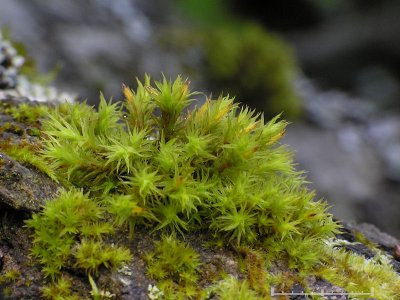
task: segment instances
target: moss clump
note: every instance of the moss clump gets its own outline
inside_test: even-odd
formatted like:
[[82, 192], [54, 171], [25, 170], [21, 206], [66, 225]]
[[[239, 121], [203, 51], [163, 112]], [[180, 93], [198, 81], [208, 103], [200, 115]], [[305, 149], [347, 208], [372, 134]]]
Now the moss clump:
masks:
[[295, 60], [289, 47], [277, 36], [254, 24], [246, 24], [238, 28], [220, 27], [209, 31], [204, 39], [205, 49], [206, 73], [216, 87], [221, 88], [225, 91], [237, 96], [237, 100], [244, 101], [250, 105], [264, 111], [270, 116], [283, 112], [286, 118], [298, 117], [301, 113], [301, 104], [294, 90], [294, 82], [297, 70]]
[[21, 274], [20, 273], [17, 269], [7, 270], [3, 275], [0, 276], [0, 284], [4, 283], [8, 283], [14, 281], [15, 281], [19, 278]]
[[114, 247], [102, 242], [105, 237], [115, 231], [111, 225], [105, 222], [104, 209], [79, 190], [71, 190], [70, 192], [62, 191], [57, 199], [49, 202], [41, 213], [34, 215], [32, 219], [27, 221], [27, 225], [34, 229], [33, 239], [35, 244], [32, 249], [32, 253], [44, 266], [43, 271], [45, 275], [54, 278], [58, 277], [65, 268], [72, 269], [80, 269], [85, 271], [89, 274], [97, 273], [99, 268], [103, 266], [115, 269], [132, 258], [128, 250], [122, 248]]
[[44, 299], [55, 300], [55, 299], [59, 300], [63, 299], [68, 300], [79, 300], [80, 298], [76, 295], [71, 295], [71, 290], [72, 284], [70, 280], [68, 278], [64, 277], [59, 277], [53, 284], [46, 286], [42, 289], [42, 295]]
[[210, 294], [218, 297], [218, 299], [223, 300], [237, 299], [238, 300], [258, 300], [263, 299], [257, 295], [253, 290], [251, 290], [247, 281], [240, 281], [233, 277], [230, 276], [225, 279], [220, 281], [219, 283], [214, 286], [210, 287]]
[[49, 175], [52, 179], [57, 180], [57, 179], [52, 170], [48, 167], [48, 163], [41, 158], [39, 154], [41, 145], [39, 139], [41, 133], [42, 125], [41, 121], [48, 116], [49, 112], [52, 108], [47, 105], [36, 103], [38, 102], [24, 102], [16, 100], [8, 100], [4, 101], [0, 101], [0, 117], [7, 116], [6, 120], [11, 116], [13, 119], [0, 125], [0, 137], [2, 141], [0, 144], [0, 150], [20, 162], [28, 164], [33, 166], [45, 173]]
[[[163, 238], [155, 246], [155, 251], [147, 254], [148, 275], [157, 281], [161, 290], [150, 287], [149, 296], [170, 299], [203, 298], [214, 295], [222, 299], [268, 299], [270, 286], [276, 286], [287, 292], [296, 281], [307, 288], [307, 276], [314, 275], [324, 278], [353, 292], [363, 292], [373, 286], [382, 299], [391, 299], [399, 293], [397, 286], [399, 278], [390, 266], [385, 256], [380, 255], [371, 260], [340, 250], [328, 242], [339, 227], [327, 212], [324, 202], [313, 200], [314, 195], [306, 189], [302, 173], [294, 170], [290, 151], [278, 142], [284, 134], [286, 123], [276, 117], [265, 123], [263, 116], [237, 104], [229, 97], [207, 99], [203, 105], [190, 112], [187, 108], [196, 94], [189, 91], [188, 82], [179, 78], [172, 82], [165, 79], [152, 85], [147, 76], [144, 83], [138, 82], [137, 91], [124, 87], [125, 102], [109, 103], [102, 96], [98, 111], [85, 104], [68, 104], [49, 109], [50, 114], [38, 129], [42, 131], [33, 143], [23, 142], [5, 147], [17, 157], [35, 165], [65, 186], [56, 199], [47, 203], [42, 212], [36, 214], [26, 223], [33, 231], [33, 254], [43, 266], [43, 272], [54, 282], [43, 289], [43, 297], [50, 299], [77, 299], [69, 290], [72, 284], [65, 276], [66, 270], [87, 274], [93, 298], [111, 297], [114, 293], [97, 288], [96, 281], [101, 269], [108, 268], [114, 270], [130, 262], [131, 256], [128, 249], [111, 244], [115, 234], [124, 234], [127, 228], [134, 239], [135, 226], [162, 233]], [[199, 255], [186, 244], [177, 240], [177, 236], [187, 233], [206, 232], [216, 238], [208, 244], [228, 245], [244, 258], [242, 262], [243, 281], [229, 276], [217, 283], [225, 269], [220, 268], [208, 278], [203, 276]], [[282, 261], [285, 269], [277, 273], [273, 266]]]
[[[323, 246], [326, 239], [332, 237], [338, 226], [326, 211], [326, 205], [320, 201], [313, 201], [314, 195], [307, 190], [302, 173], [294, 170], [290, 151], [278, 142], [284, 134], [286, 123], [275, 118], [265, 123], [263, 116], [247, 108], [242, 108], [230, 98], [207, 99], [203, 105], [191, 111], [187, 109], [194, 95], [189, 89], [188, 82], [178, 77], [174, 82], [166, 80], [152, 84], [147, 76], [144, 83], [138, 82], [137, 91], [124, 87], [125, 102], [110, 103], [102, 97], [98, 110], [84, 104], [67, 104], [55, 109], [43, 126], [40, 149], [37, 153], [38, 157], [48, 164], [52, 176], [71, 190], [62, 192], [58, 198], [47, 204], [42, 213], [34, 215], [27, 225], [34, 229], [34, 245], [32, 253], [42, 263], [45, 274], [57, 278], [65, 268], [83, 270], [89, 275], [95, 275], [101, 266], [115, 268], [130, 259], [126, 249], [108, 246], [103, 240], [114, 231], [128, 227], [132, 236], [136, 225], [167, 233], [184, 233], [206, 230], [233, 246], [250, 245], [271, 253], [269, 258], [288, 257], [292, 268], [308, 269], [321, 259], [321, 252], [314, 250]], [[156, 262], [148, 268], [150, 273], [152, 268], [161, 269], [166, 276], [174, 276], [178, 283], [194, 278], [198, 258], [186, 247], [170, 237], [156, 244]], [[192, 282], [184, 290], [185, 295], [193, 295], [197, 291]], [[183, 252], [176, 256], [164, 256], [167, 247]], [[252, 285], [264, 293], [254, 280], [250, 277]], [[166, 286], [163, 292], [167, 293], [171, 286]]]
[[17, 106], [14, 106], [9, 109], [9, 112], [16, 121], [26, 123], [34, 124], [38, 122], [38, 120], [46, 116], [49, 112], [49, 107], [45, 105], [42, 105], [38, 104], [34, 105], [26, 103], [22, 103]]
[[[301, 173], [294, 171], [290, 151], [277, 143], [283, 135], [286, 123], [275, 118], [265, 124], [263, 117], [247, 108], [241, 108], [228, 97], [221, 97], [216, 100], [208, 99], [203, 106], [191, 112], [184, 113], [194, 94], [189, 91], [187, 83], [179, 78], [173, 83], [167, 81], [157, 82], [155, 87], [150, 86], [150, 78], [144, 84], [140, 83], [137, 92], [125, 88], [126, 103], [107, 103], [102, 97], [98, 112], [85, 104], [70, 105], [65, 116], [56, 112], [44, 126], [44, 157], [56, 171], [60, 180], [102, 195], [107, 210], [111, 210], [118, 224], [151, 220], [155, 230], [164, 229], [181, 232], [205, 228], [220, 234], [235, 243], [253, 243], [261, 237], [267, 237], [284, 243], [299, 238], [316, 243], [328, 237], [337, 226], [326, 212], [324, 202], [312, 202], [313, 196], [304, 185], [304, 180]], [[123, 111], [121, 105], [126, 109], [127, 113]]]
[[268, 296], [270, 293], [270, 285], [268, 284], [272, 282], [271, 277], [266, 270], [270, 269], [270, 261], [266, 262], [266, 256], [263, 250], [258, 250], [252, 249], [248, 247], [244, 247], [239, 251], [245, 255], [244, 265], [247, 281], [249, 286], [255, 291], [256, 291], [264, 297]]
[[152, 278], [158, 280], [158, 286], [164, 291], [164, 295], [167, 299], [178, 297], [178, 295], [183, 298], [190, 296], [200, 296], [201, 290], [196, 285], [200, 263], [200, 256], [189, 246], [180, 241], [173, 236], [169, 235], [170, 236], [163, 236], [161, 240], [155, 243], [155, 248], [154, 252], [148, 253], [145, 258], [147, 265], [147, 274]]

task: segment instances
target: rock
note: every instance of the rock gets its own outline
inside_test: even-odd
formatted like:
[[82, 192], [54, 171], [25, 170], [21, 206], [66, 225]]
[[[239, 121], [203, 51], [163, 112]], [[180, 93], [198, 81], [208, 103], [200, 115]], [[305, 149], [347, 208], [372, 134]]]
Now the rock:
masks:
[[345, 93], [338, 90], [331, 90], [325, 91], [321, 90], [310, 80], [304, 77], [298, 77], [296, 81], [296, 90], [303, 102], [306, 119], [319, 127], [326, 129], [334, 129], [339, 127], [346, 122], [353, 122], [359, 124], [366, 123], [373, 115], [377, 110], [376, 105], [372, 102], [364, 99], [352, 97]]
[[362, 96], [368, 96], [379, 105], [398, 110], [399, 106], [398, 68], [399, 54], [399, 18], [400, 2], [389, 0], [385, 1], [362, 2], [355, 4], [346, 3], [342, 8], [347, 7], [352, 9], [334, 13], [320, 24], [304, 30], [299, 31], [297, 27], [287, 34], [287, 38], [292, 44], [306, 74], [318, 80], [320, 84], [345, 88]]
[[[350, 237], [350, 242], [354, 244], [349, 244], [344, 246], [345, 248], [354, 252], [362, 255], [368, 259], [376, 255], [376, 252], [370, 249], [370, 245], [366, 245], [360, 242], [354, 243], [357, 240], [355, 235], [362, 234], [365, 239], [370, 243], [375, 244], [378, 248], [383, 250], [388, 256], [391, 260], [391, 264], [396, 272], [400, 273], [400, 257], [397, 252], [400, 244], [400, 240], [392, 236], [387, 233], [382, 231], [374, 225], [369, 223], [362, 223], [358, 224], [354, 222], [350, 222], [342, 221], [342, 225], [344, 226], [344, 230], [347, 231], [347, 238], [344, 239], [349, 241], [348, 237]], [[339, 237], [343, 237], [343, 235], [339, 235]]]
[[45, 175], [32, 168], [25, 167], [19, 163], [3, 153], [0, 153], [0, 206], [3, 204], [18, 210], [24, 210], [37, 213], [46, 202], [46, 201], [55, 197], [57, 193], [58, 185]]
[[285, 140], [295, 151], [296, 159], [300, 164], [301, 168], [309, 171], [307, 175], [319, 196], [324, 197], [333, 206], [332, 211], [338, 218], [360, 222], [370, 222], [399, 237], [400, 222], [397, 212], [399, 207], [398, 196], [400, 189], [400, 121], [399, 114], [394, 110], [388, 112], [383, 110], [371, 101], [365, 99], [355, 98], [336, 90], [322, 91], [311, 81], [305, 78], [299, 78], [297, 82], [297, 88], [304, 105], [306, 121], [302, 122], [296, 122], [289, 126]]
[[40, 84], [31, 82], [26, 76], [20, 74], [20, 71], [25, 61], [25, 58], [19, 55], [9, 40], [4, 39], [0, 30], [0, 100], [5, 100], [11, 97], [15, 97], [19, 98], [23, 97], [28, 98], [43, 102], [48, 102], [73, 101], [76, 99], [76, 95], [68, 94], [70, 93], [60, 92], [55, 88], [51, 86], [44, 86]]
[[55, 83], [63, 90], [76, 92], [82, 99], [97, 102], [99, 88], [107, 96], [111, 95], [120, 96], [121, 82], [128, 84], [135, 81], [135, 77], [147, 73], [160, 77], [162, 71], [167, 76], [175, 76], [183, 71], [179, 61], [180, 57], [162, 48], [162, 42], [157, 33], [157, 28], [164, 28], [168, 18], [168, 24], [176, 22], [176, 18], [168, 16], [173, 6], [167, 1], [138, 1], [122, 0], [117, 3], [106, 1], [88, 1], [84, 3], [61, 0], [56, 3], [32, 0], [32, 2], [4, 0], [0, 12], [0, 27], [8, 27], [16, 40], [24, 41], [28, 52], [36, 61], [40, 70], [51, 70], [58, 64], [62, 66]]
[[383, 247], [387, 249], [393, 249], [398, 245], [400, 244], [400, 240], [399, 240], [388, 234], [382, 231], [374, 225], [373, 224], [365, 223], [356, 224], [356, 223], [345, 222], [345, 227], [350, 229], [354, 231], [357, 231], [363, 234], [366, 238], [372, 242], [382, 246]]
[[[358, 205], [367, 199], [374, 198], [377, 190], [381, 183], [382, 173], [379, 160], [375, 155], [371, 148], [367, 147], [364, 141], [359, 145], [355, 144], [350, 150], [343, 147], [340, 141], [336, 131], [319, 128], [309, 124], [299, 122], [288, 127], [284, 142], [290, 145], [295, 151], [296, 162], [300, 163], [300, 168], [308, 171], [307, 176], [312, 183], [311, 187], [317, 190], [318, 195], [327, 199], [333, 206], [332, 211], [338, 218], [351, 220], [365, 217], [358, 208]], [[374, 169], [374, 173], [369, 171]]]
[[368, 140], [378, 149], [378, 152], [385, 166], [385, 177], [396, 182], [400, 182], [400, 117], [396, 114], [387, 114], [379, 118], [378, 117], [373, 118], [368, 124], [366, 131]]
[[23, 104], [37, 105], [39, 104], [26, 98], [8, 96], [6, 99], [0, 100], [0, 207], [12, 208], [16, 210], [23, 210], [31, 213], [39, 211], [46, 201], [55, 197], [60, 186], [46, 175], [34, 167], [28, 164], [24, 164], [15, 160], [5, 153], [8, 147], [27, 143], [34, 146], [38, 138], [34, 135], [29, 134], [35, 132], [39, 123], [35, 124], [25, 124], [18, 121], [10, 114], [6, 111]]
[[13, 88], [17, 85], [17, 79], [19, 71], [23, 64], [25, 60], [22, 56], [18, 55], [16, 50], [9, 41], [4, 40], [0, 30], [0, 89]]

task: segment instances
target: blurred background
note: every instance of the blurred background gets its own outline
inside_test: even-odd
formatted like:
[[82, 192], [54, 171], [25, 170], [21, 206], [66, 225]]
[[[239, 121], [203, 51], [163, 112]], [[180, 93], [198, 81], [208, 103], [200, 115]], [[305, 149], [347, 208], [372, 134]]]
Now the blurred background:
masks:
[[[76, 94], [78, 98], [95, 104], [100, 90], [108, 97], [121, 100], [121, 83], [135, 87], [136, 77], [142, 79], [147, 72], [155, 79], [162, 78], [161, 71], [168, 79], [180, 74], [191, 79], [192, 88], [203, 92], [202, 100], [208, 95], [218, 96], [221, 92], [236, 96], [237, 100], [264, 112], [269, 117], [280, 113], [291, 122], [284, 140], [294, 150], [299, 169], [307, 170], [311, 188], [332, 205], [331, 210], [337, 218], [372, 223], [400, 239], [400, 0], [272, 0], [265, 2], [246, 0], [104, 0], [73, 1], [69, 0], [0, 0], [0, 25], [4, 39], [11, 39], [20, 54], [27, 56], [24, 66], [17, 58], [10, 60], [27, 81], [41, 83], [50, 81], [59, 90]], [[23, 87], [23, 80], [12, 75], [3, 54], [0, 72], [0, 89], [20, 88], [35, 98], [55, 96], [34, 86]]]

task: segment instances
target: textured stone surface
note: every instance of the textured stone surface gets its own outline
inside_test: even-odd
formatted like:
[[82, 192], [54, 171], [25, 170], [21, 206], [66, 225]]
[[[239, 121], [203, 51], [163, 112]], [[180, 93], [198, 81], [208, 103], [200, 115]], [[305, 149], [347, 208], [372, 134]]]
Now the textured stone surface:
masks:
[[45, 175], [31, 168], [26, 167], [22, 165], [3, 153], [0, 153], [0, 205], [4, 204], [18, 210], [37, 211], [45, 204], [46, 200], [54, 198], [57, 192], [57, 185], [49, 178]]

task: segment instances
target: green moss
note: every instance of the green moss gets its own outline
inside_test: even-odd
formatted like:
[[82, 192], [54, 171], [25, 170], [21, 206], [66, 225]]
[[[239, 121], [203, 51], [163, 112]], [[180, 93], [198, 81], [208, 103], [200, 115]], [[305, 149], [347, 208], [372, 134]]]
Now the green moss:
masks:
[[[191, 112], [185, 112], [195, 93], [190, 92], [187, 82], [182, 80], [156, 82], [154, 87], [150, 85], [150, 79], [146, 78], [144, 83], [139, 83], [137, 92], [124, 87], [125, 103], [108, 103], [102, 96], [98, 111], [84, 104], [67, 104], [57, 108], [44, 123], [39, 158], [54, 172], [52, 176], [67, 186], [83, 188], [90, 193], [84, 194], [78, 190], [62, 192], [58, 198], [47, 205], [42, 213], [35, 215], [27, 224], [35, 230], [33, 253], [43, 264], [45, 274], [52, 277], [59, 276], [65, 267], [81, 269], [90, 274], [96, 274], [100, 266], [116, 267], [130, 258], [125, 249], [109, 247], [102, 242], [102, 237], [112, 233], [114, 227], [128, 226], [132, 237], [135, 225], [148, 226], [154, 230], [177, 233], [207, 229], [234, 245], [254, 244], [277, 255], [284, 253], [290, 257], [293, 268], [314, 265], [320, 258], [318, 253], [306, 255], [302, 252], [323, 243], [337, 228], [322, 202], [313, 202], [313, 196], [304, 185], [301, 173], [294, 171], [290, 151], [277, 143], [283, 135], [286, 123], [275, 118], [264, 124], [263, 116], [245, 108], [241, 108], [228, 97], [207, 100], [205, 104]], [[161, 274], [178, 278], [177, 282], [165, 281], [160, 286], [167, 295], [177, 290], [173, 285], [185, 282], [185, 294], [197, 293], [194, 284], [197, 255], [190, 253], [192, 269], [168, 269], [185, 263], [184, 257], [162, 257], [163, 248], [179, 248], [182, 256], [191, 251], [169, 237], [155, 247], [158, 264], [149, 265], [149, 273], [161, 280]], [[108, 221], [106, 214], [111, 214], [113, 228]], [[252, 286], [260, 289], [251, 277]]]
[[42, 295], [44, 299], [55, 300], [63, 300], [61, 299], [70, 300], [79, 300], [80, 298], [76, 295], [71, 295], [71, 290], [72, 284], [70, 280], [68, 278], [64, 277], [60, 277], [57, 281], [50, 285], [46, 286], [42, 288]]
[[191, 247], [177, 239], [176, 237], [170, 235], [168, 236], [163, 236], [160, 241], [156, 242], [154, 252], [148, 253], [145, 257], [147, 264], [147, 272], [148, 276], [158, 281], [158, 283], [166, 298], [183, 297], [181, 298], [192, 297], [199, 297], [201, 290], [196, 285], [200, 263], [200, 257]]
[[183, 30], [176, 30], [169, 34], [169, 39], [164, 42], [174, 48], [178, 52], [187, 53], [188, 49], [197, 48], [201, 56], [201, 65], [194, 68], [192, 63], [185, 64], [186, 72], [195, 76], [200, 72], [203, 77], [207, 79], [207, 89], [217, 95], [222, 89], [225, 94], [235, 95], [235, 100], [263, 112], [270, 118], [281, 113], [285, 119], [295, 119], [301, 117], [303, 112], [302, 104], [295, 88], [295, 81], [300, 69], [289, 45], [277, 35], [254, 23], [230, 22], [210, 27], [196, 27]]
[[270, 274], [267, 272], [270, 267], [270, 263], [267, 262], [265, 252], [262, 250], [258, 250], [252, 249], [248, 247], [244, 247], [239, 251], [245, 255], [244, 265], [245, 263], [245, 272], [247, 280], [249, 287], [250, 287], [264, 297], [268, 296], [270, 293], [270, 285], [271, 281]]
[[209, 84], [208, 89], [217, 94], [222, 90], [226, 93], [236, 96], [236, 100], [247, 104], [264, 112], [269, 118], [282, 112], [284, 117], [294, 119], [302, 115], [302, 107], [301, 102], [295, 90], [295, 80], [298, 73], [298, 66], [290, 46], [280, 37], [259, 24], [247, 21], [237, 16], [234, 11], [230, 11], [229, 1], [197, 0], [188, 1], [176, 0], [178, 9], [187, 22], [187, 28], [171, 31], [164, 42], [170, 45], [177, 51], [183, 51], [184, 55], [196, 48], [202, 56], [201, 65], [196, 65], [194, 70], [192, 61], [183, 66], [187, 68], [186, 72], [195, 76], [200, 72]]
[[58, 181], [57, 177], [53, 169], [49, 167], [47, 162], [41, 158], [38, 152], [40, 150], [37, 144], [28, 142], [23, 140], [20, 144], [15, 144], [4, 142], [0, 146], [0, 150], [8, 155], [18, 161], [32, 166], [36, 168], [42, 172], [46, 174], [51, 178], [56, 181]]
[[11, 107], [9, 112], [13, 117], [16, 120], [20, 122], [29, 123], [34, 123], [36, 122], [47, 115], [49, 111], [49, 107], [45, 105], [34, 105], [26, 103], [22, 103], [17, 106], [15, 106]]
[[8, 101], [0, 105], [0, 113], [7, 115], [9, 115], [13, 117], [15, 121], [22, 123], [29, 124], [38, 127], [40, 126], [40, 120], [48, 115], [49, 111], [51, 108], [47, 105], [41, 104], [34, 102], [22, 102], [18, 104]]
[[229, 1], [223, 0], [216, 1], [212, 0], [193, 0], [189, 1], [181, 0], [176, 0], [176, 7], [181, 10], [180, 12], [182, 16], [191, 21], [191, 23], [195, 23], [202, 26], [210, 26], [210, 27], [231, 21], [232, 17], [227, 7], [227, 2]]
[[0, 284], [3, 283], [9, 283], [17, 280], [20, 276], [20, 271], [19, 271], [15, 269], [12, 269], [7, 271], [2, 275], [0, 277]]
[[357, 296], [358, 299], [370, 299], [371, 297], [384, 300], [395, 299], [400, 295], [400, 276], [394, 271], [392, 266], [388, 257], [378, 254], [371, 259], [367, 259], [357, 254], [328, 247], [326, 246], [324, 264], [317, 268], [316, 274], [336, 285], [341, 286], [351, 293], [372, 293], [371, 295]]
[[7, 133], [11, 133], [18, 136], [18, 139], [8, 135], [6, 139], [5, 137], [0, 144], [0, 151], [1, 151], [18, 161], [35, 167], [39, 170], [46, 174], [54, 180], [57, 181], [54, 171], [49, 167], [47, 162], [40, 157], [41, 145], [39, 140], [41, 133], [41, 121], [48, 116], [49, 112], [52, 108], [43, 104], [31, 103], [21, 103], [13, 106], [12, 102], [5, 102], [0, 105], [0, 113], [13, 117], [13, 120], [9, 122], [5, 122], [0, 128], [0, 135]]
[[113, 228], [104, 219], [104, 209], [79, 190], [61, 191], [58, 198], [48, 203], [42, 212], [34, 215], [32, 219], [27, 221], [27, 225], [34, 230], [33, 238], [34, 242], [32, 253], [44, 266], [43, 271], [45, 275], [54, 278], [61, 274], [64, 268], [85, 270], [87, 274], [97, 273], [98, 269], [102, 266], [109, 268], [115, 269], [131, 259], [131, 257], [128, 250], [117, 247], [112, 247], [102, 242], [103, 238], [113, 232]]
[[[56, 172], [61, 181], [68, 181], [78, 187], [89, 188], [93, 193], [100, 191], [112, 198], [106, 202], [115, 217], [116, 223], [144, 222], [144, 218], [152, 219], [156, 230], [165, 229], [181, 232], [191, 230], [195, 220], [201, 220], [201, 226], [223, 235], [235, 243], [252, 242], [259, 236], [268, 236], [282, 241], [291, 240], [307, 235], [314, 242], [331, 235], [336, 226], [325, 211], [325, 205], [321, 202], [312, 202], [313, 194], [307, 191], [300, 173], [294, 171], [290, 151], [276, 142], [284, 135], [285, 123], [275, 118], [265, 124], [263, 117], [246, 108], [241, 109], [229, 96], [207, 101], [203, 106], [190, 113], [183, 113], [191, 101], [192, 94], [188, 89], [187, 83], [179, 78], [172, 83], [165, 80], [151, 87], [148, 78], [144, 85], [140, 84], [137, 92], [125, 88], [126, 102], [110, 104], [102, 98], [98, 112], [84, 104], [74, 104], [67, 108], [68, 114], [55, 113], [44, 125], [44, 157]], [[121, 105], [125, 106], [128, 113], [124, 120]]]
[[21, 275], [20, 271], [17, 269], [10, 269], [8, 270], [2, 270], [3, 275], [2, 273], [0, 276], [0, 298], [3, 299], [8, 299], [12, 294], [13, 290], [11, 286], [11, 285], [19, 279]]
[[18, 136], [22, 136], [24, 132], [24, 130], [20, 125], [9, 122], [6, 122], [5, 124], [1, 126], [1, 133], [6, 132], [12, 133]]
[[10, 297], [11, 296], [13, 291], [11, 287], [5, 287], [2, 292], [2, 293], [1, 297], [2, 296], [6, 299]]
[[[383, 280], [399, 280], [388, 266], [335, 251], [325, 244], [339, 228], [326, 211], [326, 203], [314, 200], [314, 194], [307, 189], [302, 173], [294, 170], [291, 151], [278, 142], [284, 134], [286, 122], [273, 118], [265, 123], [264, 116], [234, 102], [232, 98], [222, 96], [216, 99], [207, 99], [203, 105], [191, 111], [187, 109], [196, 94], [189, 90], [188, 82], [179, 77], [173, 82], [166, 80], [152, 84], [147, 76], [135, 91], [124, 86], [125, 102], [106, 102], [102, 95], [98, 111], [84, 103], [66, 104], [50, 110], [35, 149], [25, 147], [26, 151], [34, 153], [39, 165], [47, 165], [49, 175], [66, 186], [56, 199], [47, 203], [42, 212], [36, 214], [26, 223], [33, 231], [32, 255], [42, 264], [44, 274], [56, 282], [47, 292], [64, 298], [66, 285], [61, 279], [66, 269], [87, 274], [94, 298], [102, 296], [93, 279], [104, 267], [114, 270], [130, 261], [131, 256], [128, 250], [108, 243], [112, 235], [119, 234], [128, 228], [133, 239], [135, 228], [139, 226], [151, 231], [159, 231], [163, 237], [155, 246], [155, 251], [147, 254], [148, 276], [158, 281], [157, 285], [167, 299], [206, 298], [207, 291], [223, 299], [255, 299], [267, 297], [269, 285], [291, 288], [283, 283], [285, 278], [269, 274], [273, 262], [284, 261], [290, 273], [300, 269], [302, 275], [317, 274], [353, 291], [344, 278], [349, 275], [339, 270], [351, 270], [351, 279], [361, 287], [377, 286], [373, 278], [380, 275]], [[198, 284], [201, 271], [199, 255], [177, 236], [185, 237], [186, 233], [198, 233], [201, 230], [218, 239], [213, 244], [232, 248], [244, 256], [242, 281], [229, 277], [206, 290]], [[210, 284], [220, 276], [201, 278], [202, 283]], [[392, 295], [397, 291], [386, 286], [385, 295]], [[290, 283], [302, 281], [302, 277], [291, 276]], [[368, 275], [369, 281], [363, 277], [363, 269]]]
[[218, 297], [218, 299], [225, 300], [235, 299], [240, 300], [258, 300], [265, 299], [257, 295], [253, 290], [251, 290], [247, 281], [240, 281], [233, 277], [231, 275], [225, 279], [219, 282], [215, 285], [210, 288], [210, 294]]
[[365, 235], [358, 231], [354, 230], [353, 229], [353, 233], [355, 238], [358, 243], [361, 243], [365, 245], [370, 249], [375, 252], [381, 252], [381, 251], [376, 243], [374, 243], [365, 237]]
[[208, 31], [204, 40], [205, 47], [206, 73], [213, 85], [231, 94], [236, 95], [236, 99], [264, 111], [267, 115], [272, 116], [282, 112], [285, 118], [291, 118], [298, 117], [301, 113], [301, 104], [294, 89], [294, 82], [297, 71], [296, 62], [289, 46], [277, 36], [254, 24], [245, 24], [239, 27], [218, 27]]
[[152, 278], [159, 280], [167, 278], [170, 279], [174, 279], [178, 282], [189, 283], [194, 284], [197, 280], [197, 270], [200, 264], [199, 256], [192, 248], [178, 240], [173, 236], [163, 236], [161, 240], [155, 243], [155, 251], [146, 255], [146, 260], [148, 264], [148, 275]]

